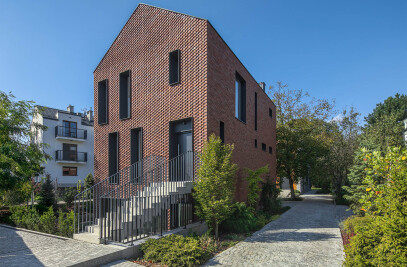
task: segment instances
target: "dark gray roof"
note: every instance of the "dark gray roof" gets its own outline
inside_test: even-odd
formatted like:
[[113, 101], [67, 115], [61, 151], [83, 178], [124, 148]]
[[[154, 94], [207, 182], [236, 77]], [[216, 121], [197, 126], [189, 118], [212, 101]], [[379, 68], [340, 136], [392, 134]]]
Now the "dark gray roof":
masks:
[[43, 118], [54, 120], [58, 120], [58, 112], [76, 116], [80, 116], [82, 120], [81, 119], [81, 124], [84, 125], [89, 126], [93, 126], [94, 124], [93, 118], [90, 122], [86, 117], [87, 116], [81, 113], [71, 113], [67, 111], [48, 107], [42, 106], [37, 105], [36, 107], [39, 111]]

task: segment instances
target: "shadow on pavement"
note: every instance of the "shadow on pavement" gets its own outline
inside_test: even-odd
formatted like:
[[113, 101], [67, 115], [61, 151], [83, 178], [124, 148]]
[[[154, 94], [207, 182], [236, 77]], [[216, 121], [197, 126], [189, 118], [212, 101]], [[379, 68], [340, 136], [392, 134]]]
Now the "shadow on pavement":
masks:
[[6, 227], [0, 226], [0, 266], [44, 266], [35, 256], [31, 250], [27, 246], [24, 241], [22, 237], [18, 235], [18, 231]]

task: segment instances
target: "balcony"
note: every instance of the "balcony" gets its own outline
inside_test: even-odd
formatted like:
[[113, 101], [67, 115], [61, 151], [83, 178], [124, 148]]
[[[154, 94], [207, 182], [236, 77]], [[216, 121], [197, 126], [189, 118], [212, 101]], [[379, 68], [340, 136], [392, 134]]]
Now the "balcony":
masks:
[[56, 126], [55, 129], [55, 136], [57, 140], [66, 140], [83, 142], [84, 141], [87, 139], [87, 130], [82, 129], [70, 128], [62, 126]]
[[81, 152], [65, 150], [57, 150], [55, 154], [55, 159], [56, 163], [65, 163], [82, 164], [86, 164], [87, 160], [87, 152]]

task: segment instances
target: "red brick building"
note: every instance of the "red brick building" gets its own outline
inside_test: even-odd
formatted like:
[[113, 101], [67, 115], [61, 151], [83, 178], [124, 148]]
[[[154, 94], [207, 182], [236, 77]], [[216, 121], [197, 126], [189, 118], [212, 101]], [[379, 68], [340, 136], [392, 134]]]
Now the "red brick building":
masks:
[[95, 123], [95, 167], [94, 171], [96, 179], [101, 180], [143, 158], [154, 154], [169, 159], [190, 150], [199, 152], [208, 136], [213, 133], [221, 137], [225, 143], [235, 144], [234, 161], [240, 167], [236, 196], [239, 201], [246, 201], [247, 189], [242, 179], [245, 168], [255, 169], [268, 164], [270, 169], [270, 177], [276, 178], [276, 133], [275, 106], [262, 87], [255, 80], [207, 20], [143, 4], [139, 4], [97, 67], [94, 72]]

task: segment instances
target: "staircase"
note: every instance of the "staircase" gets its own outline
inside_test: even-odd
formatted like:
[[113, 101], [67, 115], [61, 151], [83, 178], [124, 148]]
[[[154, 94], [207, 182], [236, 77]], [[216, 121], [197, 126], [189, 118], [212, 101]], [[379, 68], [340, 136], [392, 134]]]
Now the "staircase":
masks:
[[130, 243], [138, 239], [180, 227], [193, 222], [193, 208], [191, 195], [197, 162], [195, 153], [189, 152], [168, 161], [155, 157], [144, 159], [140, 162], [136, 163], [99, 183], [89, 190], [77, 195], [75, 199], [75, 231], [74, 238], [93, 243], [104, 243], [111, 242]]

